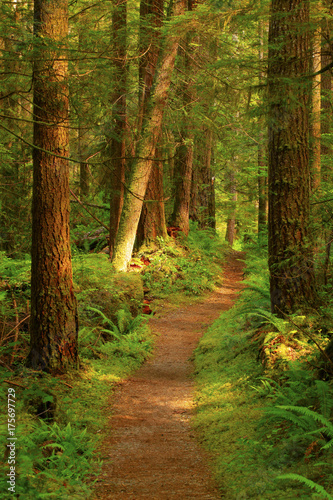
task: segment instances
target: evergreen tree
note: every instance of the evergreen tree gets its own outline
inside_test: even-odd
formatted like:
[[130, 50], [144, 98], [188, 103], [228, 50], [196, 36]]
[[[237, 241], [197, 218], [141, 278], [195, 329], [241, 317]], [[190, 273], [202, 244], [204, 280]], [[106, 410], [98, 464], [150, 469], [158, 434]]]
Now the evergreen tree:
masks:
[[34, 6], [34, 137], [33, 164], [34, 168], [33, 191], [33, 204], [31, 292], [30, 351], [28, 362], [31, 367], [51, 372], [65, 371], [69, 368], [77, 366], [77, 346], [78, 326], [77, 305], [73, 290], [70, 243], [69, 238], [69, 181], [68, 80], [68, 72], [65, 49], [68, 32], [68, 11], [67, 0], [36, 0]]
[[302, 0], [272, 0], [269, 35], [268, 74], [269, 104], [269, 220], [268, 224], [269, 234], [269, 259], [271, 302], [272, 311], [278, 314], [293, 313], [304, 303], [313, 303], [315, 294], [314, 287], [314, 274], [310, 243], [308, 235], [310, 187], [309, 152], [309, 125], [308, 112], [309, 79], [305, 78], [309, 73], [309, 2]]

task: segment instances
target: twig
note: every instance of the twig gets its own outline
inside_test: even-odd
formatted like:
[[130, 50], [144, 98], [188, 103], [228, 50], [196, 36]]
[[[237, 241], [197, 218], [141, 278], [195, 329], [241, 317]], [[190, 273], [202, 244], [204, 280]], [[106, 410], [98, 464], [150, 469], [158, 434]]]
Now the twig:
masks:
[[61, 381], [62, 383], [72, 389], [74, 389], [72, 388], [74, 387], [69, 384], [63, 381]]
[[11, 385], [12, 385], [25, 389], [28, 387], [24, 386], [23, 386], [19, 384], [8, 380], [4, 380], [3, 382], [5, 382]]
[[70, 192], [81, 206], [87, 211], [90, 215], [94, 219], [105, 228], [106, 228], [108, 232], [110, 232], [110, 228], [94, 215], [85, 205], [75, 194], [70, 188]]
[[15, 326], [7, 335], [6, 333], [6, 337], [7, 337], [21, 325], [24, 321], [30, 317], [30, 314], [25, 317], [17, 324]]

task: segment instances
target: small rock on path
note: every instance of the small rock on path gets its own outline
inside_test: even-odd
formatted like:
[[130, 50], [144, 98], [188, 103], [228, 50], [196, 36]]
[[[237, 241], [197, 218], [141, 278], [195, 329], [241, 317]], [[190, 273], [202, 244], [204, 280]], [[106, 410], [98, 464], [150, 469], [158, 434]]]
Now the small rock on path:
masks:
[[238, 260], [244, 258], [244, 254], [232, 252], [225, 267], [223, 287], [199, 303], [181, 308], [174, 312], [155, 317], [150, 320], [152, 331], [158, 334], [154, 356], [141, 367], [134, 375], [122, 383], [110, 402], [113, 414], [109, 421], [110, 435], [103, 443], [102, 452], [104, 459], [102, 473], [96, 485], [94, 498], [100, 500], [181, 500], [190, 499], [211, 500], [220, 499], [222, 494], [215, 485], [208, 466], [209, 457], [198, 444], [190, 426], [190, 420], [194, 411], [193, 393], [194, 385], [191, 376], [193, 366], [189, 359], [205, 329], [224, 311], [232, 307], [242, 286], [243, 263]]

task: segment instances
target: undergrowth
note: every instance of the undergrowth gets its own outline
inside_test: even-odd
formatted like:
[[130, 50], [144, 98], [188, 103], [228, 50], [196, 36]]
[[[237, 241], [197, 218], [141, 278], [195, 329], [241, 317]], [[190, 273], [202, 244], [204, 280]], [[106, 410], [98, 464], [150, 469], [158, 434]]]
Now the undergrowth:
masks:
[[203, 442], [215, 457], [215, 473], [223, 495], [230, 500], [253, 498], [263, 500], [286, 499], [333, 499], [333, 387], [331, 381], [322, 376], [319, 347], [324, 348], [333, 332], [328, 323], [316, 313], [308, 316], [294, 316], [285, 320], [277, 318], [270, 313], [268, 273], [266, 251], [262, 248], [253, 247], [247, 251], [247, 268], [245, 274], [246, 288], [233, 308], [224, 314], [210, 327], [198, 346], [195, 356], [197, 380], [198, 384], [197, 395], [198, 412], [194, 422]]
[[197, 223], [190, 222], [190, 231], [188, 237], [179, 235], [176, 241], [172, 238], [158, 238], [158, 249], [151, 252], [143, 250], [138, 253], [138, 259], [149, 258], [149, 264], [143, 269], [142, 274], [145, 287], [149, 290], [149, 297], [156, 299], [165, 299], [178, 301], [180, 294], [191, 296], [198, 296], [208, 290], [212, 290], [216, 284], [220, 282], [221, 266], [227, 250], [226, 243], [219, 238], [213, 230], [207, 229], [199, 229]]
[[[16, 482], [15, 497], [29, 500], [49, 498], [60, 499], [85, 499], [90, 497], [93, 483], [100, 470], [101, 460], [98, 448], [107, 430], [108, 415], [104, 409], [113, 386], [135, 369], [151, 354], [153, 343], [147, 324], [147, 317], [140, 314], [143, 298], [142, 282], [139, 276], [132, 275], [120, 277], [113, 272], [105, 255], [76, 255], [73, 263], [76, 294], [78, 298], [80, 318], [79, 345], [80, 370], [66, 375], [54, 377], [27, 369], [24, 364], [29, 348], [28, 315], [30, 292], [30, 261], [25, 266], [3, 256], [0, 265], [2, 283], [1, 308], [2, 330], [0, 338], [0, 403], [3, 409], [7, 407], [8, 389], [15, 392]], [[0, 445], [5, 453], [0, 456], [0, 483], [1, 499], [13, 498], [13, 493], [8, 490], [9, 470], [8, 425], [6, 412], [2, 412], [0, 427]]]
[[[152, 353], [153, 341], [147, 323], [148, 316], [141, 315], [145, 290], [149, 287], [150, 298], [177, 296], [176, 302], [182, 294], [195, 296], [213, 287], [219, 274], [225, 246], [211, 231], [201, 231], [193, 224], [189, 237], [176, 242], [172, 239], [158, 241], [159, 249], [149, 254], [150, 266], [141, 265], [138, 272], [115, 274], [105, 254], [89, 253], [74, 248], [73, 267], [74, 286], [79, 308], [79, 370], [57, 378], [25, 368], [25, 360], [29, 351], [30, 271], [30, 258], [19, 261], [0, 255], [0, 317], [1, 321], [0, 340], [0, 405], [7, 407], [8, 389], [15, 392], [16, 482], [15, 495], [26, 500], [59, 499], [83, 499], [90, 498], [94, 481], [99, 474], [102, 457], [98, 450], [102, 439], [108, 431], [107, 401], [113, 386], [136, 369]], [[0, 495], [4, 500], [14, 497], [8, 489], [8, 458], [10, 450], [7, 446], [8, 428], [7, 415], [3, 412], [0, 424], [0, 445], [5, 452], [0, 458]], [[140, 253], [133, 262], [137, 260], [142, 264]]]

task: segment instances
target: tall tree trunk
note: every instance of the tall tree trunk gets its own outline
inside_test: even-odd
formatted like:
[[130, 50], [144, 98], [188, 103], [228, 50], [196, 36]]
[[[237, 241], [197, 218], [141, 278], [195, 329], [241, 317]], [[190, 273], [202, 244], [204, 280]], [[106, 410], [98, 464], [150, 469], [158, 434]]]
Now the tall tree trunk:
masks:
[[181, 143], [176, 150], [175, 163], [175, 194], [174, 207], [172, 217], [172, 224], [182, 230], [186, 236], [189, 232], [189, 219], [190, 211], [191, 189], [193, 162], [193, 135], [190, 131], [188, 126], [180, 137]]
[[229, 214], [227, 221], [227, 225], [225, 239], [232, 247], [236, 234], [236, 226], [237, 204], [237, 195], [236, 178], [235, 171], [231, 170], [228, 175], [229, 179], [229, 193], [231, 194], [232, 208]]
[[269, 33], [269, 51], [268, 78], [269, 100], [269, 256], [271, 303], [272, 311], [281, 315], [294, 312], [305, 303], [314, 303], [314, 275], [308, 236], [310, 183], [308, 140], [308, 101], [309, 89], [307, 83], [301, 77], [309, 73], [309, 45], [308, 40], [309, 2], [302, 0], [272, 0]]
[[[258, 238], [260, 238], [262, 234], [265, 234], [267, 223], [268, 202], [267, 191], [267, 172], [266, 149], [266, 144], [264, 131], [263, 129], [266, 125], [263, 119], [260, 119], [259, 124], [260, 129], [259, 133], [258, 150], [258, 201], [259, 199], [258, 208]], [[259, 50], [259, 61], [260, 65], [259, 78], [259, 84], [263, 86], [265, 79], [265, 74], [262, 67], [264, 60], [264, 28], [262, 19], [259, 23], [259, 41], [260, 45]]]
[[[161, 133], [161, 129], [164, 110], [166, 104], [180, 38], [179, 30], [179, 26], [175, 28], [171, 25], [169, 31], [166, 45], [154, 92], [152, 98], [152, 104], [145, 123], [142, 135], [142, 139], [138, 149], [137, 160], [131, 173], [131, 177], [126, 194], [114, 251], [113, 260], [114, 268], [118, 271], [126, 271], [129, 262], [132, 254], [138, 224], [150, 174], [154, 161], [157, 143]], [[179, 0], [175, 2], [174, 11], [174, 16], [177, 17], [183, 15], [185, 8], [185, 0]]]
[[146, 246], [150, 246], [155, 242], [157, 237], [167, 238], [167, 233], [165, 219], [164, 203], [163, 196], [163, 162], [158, 160], [159, 148], [156, 148], [155, 159], [152, 169], [147, 187], [145, 198], [145, 201], [142, 208], [137, 234], [138, 246], [144, 245]]
[[[184, 50], [184, 73], [188, 79], [183, 88], [184, 123], [180, 135], [180, 142], [176, 152], [175, 163], [176, 161], [175, 194], [174, 207], [172, 217], [172, 224], [180, 229], [186, 236], [189, 232], [189, 223], [190, 213], [191, 193], [192, 173], [193, 169], [194, 149], [193, 117], [191, 110], [191, 105], [194, 98], [194, 73], [193, 62], [194, 46], [190, 44], [193, 40], [193, 31], [186, 38]], [[188, 11], [192, 11], [195, 3], [191, 0], [187, 0], [187, 7]]]
[[116, 0], [116, 3], [112, 18], [112, 29], [114, 49], [114, 61], [116, 72], [116, 86], [114, 94], [112, 98], [112, 136], [107, 150], [110, 160], [109, 164], [110, 168], [110, 230], [109, 241], [110, 259], [112, 258], [124, 200], [125, 170], [125, 154], [126, 146], [125, 142], [126, 126], [126, 101], [127, 73], [126, 54], [127, 0]]
[[[143, 55], [140, 60], [139, 71], [139, 79], [141, 91], [140, 98], [139, 120], [138, 131], [140, 134], [147, 111], [147, 107], [149, 103], [160, 49], [160, 29], [162, 25], [163, 13], [163, 0], [142, 0], [140, 6], [140, 51]], [[157, 148], [155, 162], [151, 171], [137, 232], [137, 244], [139, 248], [141, 245], [150, 246], [158, 236], [165, 238], [167, 235], [163, 197], [163, 162], [158, 160], [159, 148]]]
[[198, 222], [200, 228], [204, 229], [209, 228], [216, 229], [215, 212], [215, 178], [212, 172], [211, 164], [213, 145], [213, 134], [212, 130], [202, 126], [201, 140], [197, 141], [196, 158], [194, 165], [192, 176], [191, 191], [190, 219]]
[[[312, 178], [312, 189], [315, 193], [319, 189], [321, 180], [321, 74], [317, 74], [313, 79], [312, 92], [312, 121], [311, 125], [312, 139], [311, 156]], [[321, 31], [320, 27], [314, 32], [312, 39], [312, 46], [313, 53], [312, 62], [313, 68], [312, 66], [313, 74], [321, 70]]]
[[[80, 163], [79, 172], [80, 192], [81, 198], [87, 198], [89, 195], [90, 186], [89, 177], [89, 167], [87, 163], [87, 138], [88, 134], [87, 129], [88, 124], [87, 117], [89, 114], [89, 103], [87, 97], [81, 94], [81, 103], [82, 107], [80, 111], [78, 126], [78, 154]], [[86, 42], [86, 36], [84, 30], [84, 22], [86, 18], [86, 14], [84, 11], [80, 16], [79, 43], [79, 53], [81, 54]], [[78, 72], [84, 74], [85, 69], [84, 62], [78, 62]]]
[[71, 253], [69, 235], [69, 177], [68, 98], [67, 63], [62, 51], [65, 47], [68, 30], [68, 13], [67, 0], [56, 0], [51, 3], [46, 0], [35, 0], [34, 9], [34, 53], [35, 57], [34, 70], [34, 142], [33, 158], [34, 176], [33, 180], [31, 302], [30, 337], [30, 350], [28, 364], [35, 369], [51, 372], [61, 372], [77, 365], [77, 352], [78, 320], [76, 299], [74, 295], [72, 279]]

